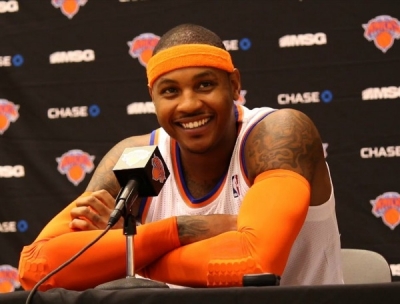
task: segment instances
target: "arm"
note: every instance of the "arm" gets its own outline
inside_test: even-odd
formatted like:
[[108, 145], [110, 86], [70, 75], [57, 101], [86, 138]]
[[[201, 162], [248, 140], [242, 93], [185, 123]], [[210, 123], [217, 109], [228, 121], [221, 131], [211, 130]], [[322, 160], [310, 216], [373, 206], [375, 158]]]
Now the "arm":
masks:
[[[24, 289], [30, 289], [47, 274], [69, 259], [98, 236], [106, 226], [111, 212], [115, 204], [115, 197], [119, 190], [119, 186], [112, 172], [112, 168], [126, 146], [132, 146], [132, 141], [128, 140], [117, 145], [103, 158], [87, 188], [86, 192], [71, 203], [48, 223], [31, 245], [24, 247], [20, 255], [19, 270], [20, 281]], [[135, 260], [135, 268], [139, 269], [147, 265], [181, 244], [193, 242], [224, 232], [236, 225], [236, 217], [219, 215], [208, 216], [171, 218], [137, 227], [137, 233], [134, 238]], [[102, 283], [121, 278], [126, 275], [126, 239], [122, 231], [122, 224], [121, 220], [118, 224], [89, 249], [69, 265], [46, 281], [39, 289], [44, 290], [59, 287], [75, 290], [81, 290], [94, 287]]]
[[324, 159], [321, 141], [314, 125], [304, 114], [291, 110], [281, 110], [269, 115], [254, 128], [247, 141], [245, 149], [246, 164], [252, 185], [245, 197], [238, 215], [237, 231], [227, 232], [209, 239], [175, 249], [144, 269], [142, 274], [151, 278], [175, 284], [191, 286], [233, 286], [241, 285], [243, 274], [269, 272], [282, 275], [292, 246], [304, 222], [311, 199], [310, 185], [321, 163]]

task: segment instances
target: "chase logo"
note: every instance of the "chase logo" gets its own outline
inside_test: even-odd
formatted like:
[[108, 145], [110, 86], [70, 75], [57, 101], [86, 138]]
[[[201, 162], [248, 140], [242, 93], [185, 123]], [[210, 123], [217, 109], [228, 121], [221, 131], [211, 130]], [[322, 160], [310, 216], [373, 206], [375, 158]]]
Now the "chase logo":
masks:
[[78, 12], [81, 6], [84, 6], [87, 2], [89, 0], [52, 0], [51, 2], [54, 7], [60, 9], [62, 13], [70, 19], [72, 19]]
[[238, 39], [230, 40], [224, 40], [223, 43], [227, 51], [237, 51], [239, 50], [246, 51], [250, 49], [252, 45], [251, 40], [248, 38], [243, 38], [239, 40]]
[[17, 222], [16, 221], [0, 222], [0, 233], [14, 233], [19, 232], [23, 233], [27, 231], [28, 229], [28, 225], [27, 221], [23, 220], [21, 220]]
[[373, 207], [372, 212], [377, 218], [381, 217], [384, 224], [388, 226], [392, 230], [394, 230], [396, 226], [400, 223], [400, 194], [396, 192], [385, 192], [374, 200], [370, 200], [370, 202]]
[[0, 1], [0, 14], [3, 13], [13, 13], [19, 11], [19, 5], [17, 1], [13, 0], [9, 1]]
[[128, 41], [127, 43], [129, 47], [129, 53], [133, 58], [137, 58], [139, 62], [142, 66], [146, 67], [148, 62], [152, 55], [154, 49], [160, 38], [160, 37], [152, 33], [143, 33], [135, 37], [132, 41]]
[[400, 39], [400, 24], [399, 20], [388, 15], [380, 15], [368, 21], [368, 23], [361, 26], [364, 28], [364, 37], [369, 41], [373, 41], [376, 47], [384, 53], [393, 46], [394, 39]]
[[47, 112], [47, 115], [49, 119], [56, 119], [75, 118], [88, 117], [88, 116], [92, 117], [96, 117], [99, 116], [101, 111], [99, 106], [94, 104], [95, 105], [87, 106], [63, 107], [64, 108], [49, 108]]
[[15, 268], [9, 265], [0, 265], [0, 293], [7, 293], [15, 291], [15, 289], [20, 288], [20, 283], [18, 279], [18, 270]]
[[293, 93], [279, 94], [278, 97], [278, 104], [282, 105], [293, 104], [301, 104], [318, 103], [321, 101], [325, 103], [330, 103], [333, 99], [333, 93], [329, 90], [325, 90], [321, 92], [315, 91], [315, 92]]
[[65, 153], [60, 157], [56, 158], [58, 165], [57, 169], [61, 174], [65, 174], [70, 182], [77, 186], [84, 179], [87, 174], [91, 173], [94, 168], [94, 163], [93, 163], [95, 156], [90, 155], [87, 153], [79, 149], [75, 149], [69, 151]]
[[15, 54], [17, 55], [4, 56], [0, 56], [0, 67], [12, 67], [10, 66], [18, 67], [22, 66], [22, 65], [24, 62], [24, 57], [20, 54]]

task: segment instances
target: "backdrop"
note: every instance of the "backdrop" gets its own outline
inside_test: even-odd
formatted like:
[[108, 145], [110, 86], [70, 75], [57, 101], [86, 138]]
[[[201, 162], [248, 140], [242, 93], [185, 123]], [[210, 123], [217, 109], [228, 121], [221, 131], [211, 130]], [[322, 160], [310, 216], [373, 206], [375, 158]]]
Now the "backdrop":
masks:
[[380, 253], [390, 262], [394, 280], [400, 280], [400, 176], [400, 130], [399, 126], [400, 98], [400, 1], [388, 0], [282, 0], [278, 1], [240, 0], [52, 0], [31, 1], [9, 0], [0, 3], [0, 291], [7, 292], [20, 289], [16, 270], [22, 247], [32, 242], [47, 222], [66, 205], [83, 192], [101, 158], [116, 143], [126, 137], [149, 132], [158, 126], [146, 86], [145, 67], [154, 45], [165, 31], [176, 25], [188, 22], [203, 25], [219, 34], [242, 74], [243, 86], [240, 99], [236, 101], [250, 108], [268, 106], [277, 108], [290, 107], [303, 111], [311, 117], [320, 131], [324, 144], [326, 159], [330, 166], [337, 200], [337, 214], [343, 247], [371, 249]]

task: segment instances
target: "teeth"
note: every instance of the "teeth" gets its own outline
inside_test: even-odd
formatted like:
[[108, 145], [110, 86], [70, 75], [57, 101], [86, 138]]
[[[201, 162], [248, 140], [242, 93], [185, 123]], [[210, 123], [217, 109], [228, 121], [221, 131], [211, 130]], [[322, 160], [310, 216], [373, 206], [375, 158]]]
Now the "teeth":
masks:
[[183, 123], [182, 126], [186, 129], [191, 129], [199, 127], [204, 125], [210, 120], [208, 119], [201, 119], [203, 120], [187, 123]]

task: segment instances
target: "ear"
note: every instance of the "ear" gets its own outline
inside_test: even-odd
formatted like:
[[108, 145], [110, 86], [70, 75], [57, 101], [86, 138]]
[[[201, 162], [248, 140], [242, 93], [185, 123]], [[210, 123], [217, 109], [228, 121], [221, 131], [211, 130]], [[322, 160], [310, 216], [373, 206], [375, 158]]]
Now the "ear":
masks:
[[151, 98], [152, 101], [153, 99], [152, 88], [148, 85], [148, 91]]
[[241, 78], [239, 70], [236, 67], [231, 74], [230, 72], [229, 78], [231, 83], [231, 84], [233, 95], [233, 100], [237, 100], [240, 98], [241, 84]]

